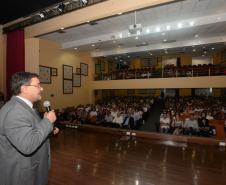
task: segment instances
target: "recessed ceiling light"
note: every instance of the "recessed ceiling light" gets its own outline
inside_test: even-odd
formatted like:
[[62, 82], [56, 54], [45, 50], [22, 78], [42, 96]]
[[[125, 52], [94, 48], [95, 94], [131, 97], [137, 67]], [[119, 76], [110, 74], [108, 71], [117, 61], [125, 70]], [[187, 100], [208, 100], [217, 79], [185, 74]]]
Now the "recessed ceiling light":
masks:
[[45, 17], [44, 13], [40, 12], [42, 13], [39, 13], [39, 15], [42, 19], [43, 18]]
[[121, 34], [120, 32], [119, 37], [122, 38], [122, 33]]
[[182, 23], [178, 23], [177, 26], [178, 28], [182, 28]]
[[138, 38], [140, 37], [135, 37], [136, 40], [140, 39]]
[[194, 25], [194, 21], [192, 21], [188, 23], [190, 24], [188, 25], [193, 26]]
[[206, 56], [204, 55], [203, 53], [202, 57]]
[[165, 35], [165, 32], [164, 32], [160, 35]]
[[90, 45], [93, 47], [96, 45], [94, 44]]
[[208, 53], [206, 52], [208, 51], [204, 51], [204, 54]]
[[170, 30], [171, 28], [170, 24], [169, 26], [168, 24], [166, 27], [167, 30]]
[[191, 50], [194, 52], [196, 52], [196, 49]]
[[150, 31], [147, 27], [146, 33], [150, 33]]
[[200, 36], [197, 34], [196, 33], [194, 37], [197, 38]]
[[86, 21], [86, 23], [89, 23], [91, 21]]
[[77, 48], [77, 47], [73, 49], [75, 50], [79, 49]]
[[160, 32], [160, 27], [156, 27], [156, 32]]
[[62, 30], [64, 30], [64, 27], [59, 28]]
[[166, 42], [168, 40], [164, 39], [163, 42]]
[[214, 50], [216, 48], [213, 47], [210, 49]]
[[131, 35], [129, 31], [128, 34], [129, 38]]

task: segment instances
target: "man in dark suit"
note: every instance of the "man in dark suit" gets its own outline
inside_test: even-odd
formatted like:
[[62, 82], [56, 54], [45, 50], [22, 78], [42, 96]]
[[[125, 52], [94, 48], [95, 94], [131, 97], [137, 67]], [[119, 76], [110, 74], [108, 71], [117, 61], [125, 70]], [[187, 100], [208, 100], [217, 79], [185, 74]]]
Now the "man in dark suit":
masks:
[[[53, 123], [55, 122], [56, 118], [54, 111], [46, 112], [42, 120], [33, 109], [33, 103], [41, 99], [41, 94], [42, 88], [37, 74], [26, 72], [18, 72], [12, 76], [11, 83], [11, 88], [13, 95], [11, 99], [4, 105], [0, 111], [0, 185], [46, 185], [48, 181], [48, 173], [50, 162], [50, 150], [48, 136], [53, 130]], [[59, 129], [54, 132], [59, 132]]]

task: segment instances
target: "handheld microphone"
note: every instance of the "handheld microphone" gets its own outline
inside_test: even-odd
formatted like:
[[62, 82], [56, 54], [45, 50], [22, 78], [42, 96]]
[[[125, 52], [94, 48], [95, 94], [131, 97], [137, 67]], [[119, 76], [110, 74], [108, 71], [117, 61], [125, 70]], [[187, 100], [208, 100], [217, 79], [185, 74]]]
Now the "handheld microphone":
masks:
[[50, 104], [51, 105], [49, 101], [44, 101], [43, 103], [44, 109], [45, 107], [46, 112], [50, 112], [51, 110]]

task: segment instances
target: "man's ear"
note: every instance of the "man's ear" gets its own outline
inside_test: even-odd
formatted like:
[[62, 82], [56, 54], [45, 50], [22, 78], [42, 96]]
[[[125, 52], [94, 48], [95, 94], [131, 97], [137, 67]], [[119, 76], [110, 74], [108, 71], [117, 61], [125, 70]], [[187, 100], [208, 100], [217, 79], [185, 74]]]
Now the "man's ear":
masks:
[[22, 93], [26, 92], [27, 89], [26, 86], [22, 85], [20, 88], [20, 92]]

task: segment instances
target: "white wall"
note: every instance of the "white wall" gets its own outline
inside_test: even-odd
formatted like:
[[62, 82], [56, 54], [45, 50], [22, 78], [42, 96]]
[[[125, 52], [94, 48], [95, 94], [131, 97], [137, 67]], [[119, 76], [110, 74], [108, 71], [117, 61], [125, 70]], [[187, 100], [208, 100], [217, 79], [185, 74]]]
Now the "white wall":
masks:
[[212, 64], [213, 62], [213, 61], [212, 57], [192, 57], [192, 65], [196, 65], [201, 64], [201, 65], [206, 64]]
[[177, 58], [167, 58], [169, 59], [164, 59], [163, 58], [162, 63], [163, 68], [165, 65], [172, 65], [176, 66], [177, 64]]

